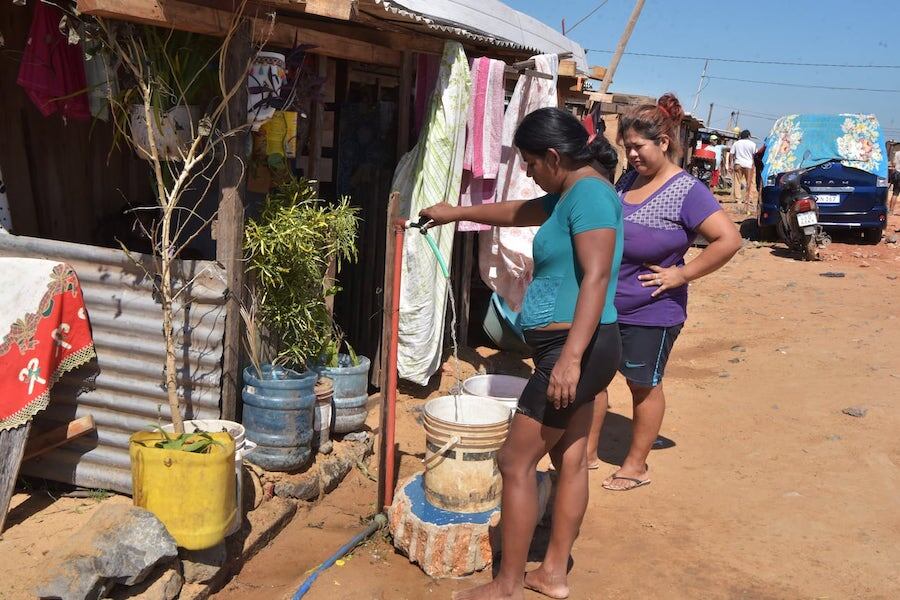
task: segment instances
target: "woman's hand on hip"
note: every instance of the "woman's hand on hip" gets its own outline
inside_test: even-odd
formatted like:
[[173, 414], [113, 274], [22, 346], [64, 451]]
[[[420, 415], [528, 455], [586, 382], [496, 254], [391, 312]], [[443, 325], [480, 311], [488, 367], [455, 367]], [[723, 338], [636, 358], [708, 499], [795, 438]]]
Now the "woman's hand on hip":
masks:
[[639, 275], [638, 279], [642, 281], [642, 287], [654, 287], [658, 288], [651, 293], [651, 297], [655, 297], [662, 293], [663, 291], [680, 287], [687, 284], [688, 280], [682, 268], [677, 266], [665, 268], [655, 265], [646, 265], [653, 273]]
[[455, 207], [446, 202], [442, 202], [424, 209], [419, 212], [419, 217], [433, 221], [433, 225], [441, 225], [453, 222], [457, 220], [457, 212]]
[[551, 401], [556, 409], [565, 408], [575, 401], [576, 389], [581, 373], [581, 365], [579, 360], [561, 358], [555, 365], [551, 373], [547, 394], [549, 403]]

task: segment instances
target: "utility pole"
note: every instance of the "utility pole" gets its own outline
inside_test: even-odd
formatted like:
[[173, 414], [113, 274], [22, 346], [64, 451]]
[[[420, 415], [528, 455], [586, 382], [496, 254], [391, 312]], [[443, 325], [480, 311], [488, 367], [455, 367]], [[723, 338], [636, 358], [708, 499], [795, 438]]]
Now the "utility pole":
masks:
[[708, 116], [707, 118], [706, 125], [707, 127], [711, 127], [712, 117], [714, 105], [714, 103], [710, 103], [709, 108]]
[[625, 29], [620, 39], [600, 87], [599, 93], [607, 93], [611, 83], [619, 62], [642, 10], [645, 0], [637, 0]]
[[694, 98], [690, 112], [692, 115], [696, 113], [695, 112], [699, 103], [700, 95], [702, 91], [706, 77], [709, 62], [708, 58], [704, 64], [697, 90], [694, 96]]

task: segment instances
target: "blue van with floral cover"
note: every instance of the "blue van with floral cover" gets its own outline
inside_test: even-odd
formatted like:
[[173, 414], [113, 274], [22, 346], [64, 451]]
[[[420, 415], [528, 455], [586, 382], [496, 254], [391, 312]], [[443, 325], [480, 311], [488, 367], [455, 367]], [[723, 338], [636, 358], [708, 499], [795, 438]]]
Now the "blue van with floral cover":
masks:
[[771, 230], [779, 219], [780, 175], [789, 171], [813, 167], [802, 176], [802, 183], [816, 199], [819, 210], [819, 222], [828, 229], [849, 228], [861, 230], [866, 237], [879, 241], [887, 222], [888, 158], [884, 135], [875, 115], [853, 114], [835, 115], [788, 115], [777, 120], [766, 140], [761, 179], [763, 184], [758, 219], [761, 228]]

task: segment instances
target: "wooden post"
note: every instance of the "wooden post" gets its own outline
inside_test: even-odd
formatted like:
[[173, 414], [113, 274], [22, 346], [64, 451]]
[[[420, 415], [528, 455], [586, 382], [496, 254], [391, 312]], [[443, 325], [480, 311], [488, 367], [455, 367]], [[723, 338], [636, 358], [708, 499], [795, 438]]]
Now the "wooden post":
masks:
[[[221, 400], [221, 418], [233, 421], [237, 417], [241, 380], [241, 347], [242, 323], [240, 308], [244, 290], [243, 243], [246, 154], [248, 134], [246, 129], [226, 139], [226, 158], [219, 178], [220, 190], [216, 236], [216, 259], [225, 268], [228, 291], [225, 326]], [[228, 90], [237, 83], [246, 79], [248, 65], [251, 58], [251, 22], [243, 18], [230, 42], [225, 58], [225, 85]], [[231, 129], [243, 125], [247, 119], [247, 85], [241, 85], [238, 92], [230, 99], [227, 109], [227, 127]]]
[[714, 103], [710, 103], [706, 125], [707, 127], [711, 127], [711, 123], [713, 112], [714, 107]]
[[[323, 102], [314, 101], [310, 109], [310, 129], [306, 175], [308, 179], [318, 180], [321, 175], [321, 158], [323, 143], [324, 117], [325, 107]], [[317, 74], [321, 77], [327, 77], [328, 70], [327, 57], [321, 55], [317, 57]]]
[[28, 423], [17, 427], [0, 432], [0, 532], [2, 532], [10, 502], [13, 494], [27, 439], [32, 424]]
[[645, 0], [637, 0], [625, 29], [620, 39], [605, 76], [600, 87], [600, 93], [606, 93], [610, 86], [619, 62], [642, 10]]
[[457, 232], [457, 235], [462, 235], [463, 241], [463, 255], [461, 263], [462, 267], [461, 280], [460, 300], [457, 340], [460, 346], [468, 346], [468, 335], [470, 319], [470, 304], [472, 275], [474, 255], [474, 246], [476, 242], [476, 234], [472, 233], [463, 233]]
[[[388, 399], [388, 359], [391, 340], [391, 326], [393, 294], [394, 260], [396, 252], [403, 252], [403, 248], [396, 248], [395, 244], [394, 223], [399, 216], [400, 197], [398, 192], [392, 192], [389, 199], [386, 235], [385, 269], [383, 283], [383, 314], [380, 350], [379, 385], [381, 400], [378, 446], [379, 450], [379, 479], [378, 484], [379, 496], [379, 504], [383, 503], [381, 491], [385, 489], [385, 428]], [[381, 511], [384, 507], [379, 505], [377, 510]]]

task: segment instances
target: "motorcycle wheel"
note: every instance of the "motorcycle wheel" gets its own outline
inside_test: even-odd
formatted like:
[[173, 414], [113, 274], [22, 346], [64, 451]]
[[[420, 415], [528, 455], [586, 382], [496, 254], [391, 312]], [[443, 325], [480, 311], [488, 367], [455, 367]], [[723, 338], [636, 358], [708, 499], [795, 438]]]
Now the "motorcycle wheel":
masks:
[[815, 234], [803, 235], [803, 246], [805, 259], [809, 261], [815, 261], [819, 260], [819, 257]]

